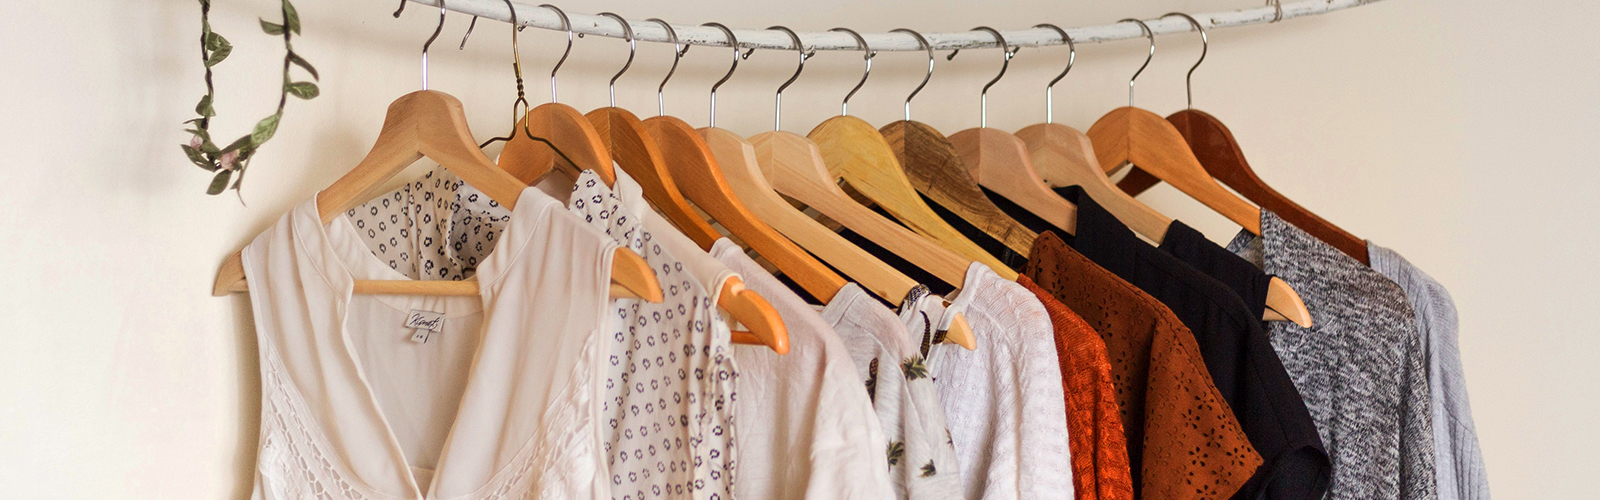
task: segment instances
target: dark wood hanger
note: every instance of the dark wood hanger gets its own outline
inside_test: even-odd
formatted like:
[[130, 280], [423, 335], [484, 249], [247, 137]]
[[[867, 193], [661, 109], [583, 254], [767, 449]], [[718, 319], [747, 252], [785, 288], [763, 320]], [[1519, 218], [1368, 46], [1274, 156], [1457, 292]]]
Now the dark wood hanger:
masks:
[[[1246, 160], [1238, 143], [1229, 129], [1212, 115], [1198, 110], [1188, 109], [1169, 115], [1167, 119], [1183, 137], [1196, 157], [1209, 175], [1253, 202], [1273, 212], [1285, 220], [1364, 264], [1370, 264], [1366, 241], [1348, 232], [1297, 204], [1268, 185], [1255, 173]], [[1135, 167], [1118, 183], [1118, 187], [1131, 195], [1138, 195], [1161, 181], [1154, 176]]]

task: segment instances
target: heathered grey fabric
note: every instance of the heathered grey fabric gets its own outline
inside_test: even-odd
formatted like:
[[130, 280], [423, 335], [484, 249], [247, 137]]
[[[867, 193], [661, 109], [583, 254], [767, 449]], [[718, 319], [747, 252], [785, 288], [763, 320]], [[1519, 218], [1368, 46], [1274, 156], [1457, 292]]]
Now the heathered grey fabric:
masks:
[[1416, 313], [1419, 332], [1424, 340], [1429, 377], [1438, 492], [1440, 500], [1490, 500], [1489, 487], [1472, 416], [1458, 345], [1457, 312], [1451, 296], [1443, 286], [1395, 252], [1368, 241], [1369, 255], [1372, 268], [1395, 282], [1406, 292]]
[[1229, 249], [1256, 262], [1267, 273], [1281, 278], [1297, 291], [1311, 314], [1314, 326], [1304, 329], [1290, 322], [1272, 322], [1270, 340], [1313, 416], [1334, 469], [1328, 497], [1335, 500], [1430, 500], [1437, 499], [1430, 395], [1422, 342], [1417, 332], [1415, 314], [1403, 290], [1387, 278], [1292, 225], [1267, 210], [1262, 210], [1260, 238], [1243, 232], [1229, 245]]

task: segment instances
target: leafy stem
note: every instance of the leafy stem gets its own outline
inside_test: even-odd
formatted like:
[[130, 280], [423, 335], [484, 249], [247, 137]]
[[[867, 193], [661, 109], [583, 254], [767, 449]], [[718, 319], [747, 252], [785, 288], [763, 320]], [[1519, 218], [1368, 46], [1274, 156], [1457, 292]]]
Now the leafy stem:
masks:
[[232, 51], [232, 45], [221, 35], [213, 31], [209, 21], [211, 0], [199, 0], [201, 7], [201, 59], [205, 69], [206, 92], [194, 109], [199, 116], [184, 123], [195, 127], [186, 130], [194, 136], [189, 143], [180, 145], [188, 158], [198, 167], [214, 173], [206, 194], [216, 195], [231, 187], [237, 194], [247, 168], [255, 153], [275, 135], [290, 95], [305, 101], [317, 97], [320, 91], [315, 83], [308, 81], [293, 81], [292, 69], [298, 66], [311, 76], [313, 80], [320, 80], [316, 69], [293, 49], [292, 37], [301, 34], [301, 26], [298, 14], [290, 0], [280, 0], [281, 24], [259, 19], [260, 28], [268, 35], [281, 36], [285, 46], [279, 102], [273, 114], [258, 121], [250, 132], [219, 148], [212, 140], [210, 128], [212, 117], [216, 116], [214, 105], [215, 93], [212, 68], [225, 60]]

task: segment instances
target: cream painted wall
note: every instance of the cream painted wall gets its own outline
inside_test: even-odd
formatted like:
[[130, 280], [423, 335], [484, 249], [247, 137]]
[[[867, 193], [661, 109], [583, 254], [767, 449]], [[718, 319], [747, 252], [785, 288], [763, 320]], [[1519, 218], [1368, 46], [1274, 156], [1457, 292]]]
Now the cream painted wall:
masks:
[[[299, 1], [306, 35], [297, 45], [323, 72], [321, 99], [292, 103], [277, 138], [259, 155], [240, 199], [202, 195], [208, 177], [187, 163], [176, 146], [202, 87], [196, 55], [197, 5], [193, 0], [101, 1], [0, 1], [0, 201], [0, 253], [6, 261], [0, 280], [0, 490], [9, 498], [237, 498], [249, 495], [260, 398], [254, 342], [246, 300], [208, 296], [217, 262], [360, 159], [375, 136], [388, 101], [417, 87], [417, 51], [435, 20], [415, 4], [400, 21], [389, 17], [393, 1]], [[1595, 224], [1600, 174], [1589, 155], [1600, 137], [1600, 64], [1591, 22], [1600, 12], [1593, 2], [1390, 0], [1351, 11], [1212, 33], [1211, 56], [1195, 77], [1196, 105], [1228, 122], [1264, 178], [1286, 194], [1353, 232], [1399, 250], [1450, 288], [1461, 310], [1461, 347], [1493, 490], [1501, 499], [1586, 497], [1600, 439], [1586, 429], [1597, 413], [1600, 337], [1582, 316], [1598, 300]], [[862, 30], [961, 30], [977, 24], [1016, 28], [1047, 20], [1071, 27], [1180, 10], [1197, 12], [1254, 6], [1252, 1], [1138, 0], [1115, 2], [773, 2], [606, 0], [565, 6], [575, 11], [613, 10], [633, 17], [820, 30], [843, 24]], [[239, 48], [218, 71], [218, 135], [238, 134], [271, 108], [279, 46], [256, 29], [256, 16], [274, 16], [273, 0], [218, 0], [213, 21]], [[434, 59], [433, 87], [460, 96], [480, 138], [504, 132], [512, 93], [505, 25], [481, 24], [467, 51], [454, 50], [467, 19], [453, 15]], [[1139, 63], [1140, 41], [1082, 47], [1079, 68], [1058, 87], [1057, 120], [1083, 128], [1125, 100], [1123, 80]], [[977, 124], [977, 89], [998, 66], [994, 51], [978, 51], [944, 63], [914, 107], [915, 117], [950, 133]], [[1026, 49], [991, 95], [991, 125], [1013, 130], [1042, 119], [1042, 85], [1065, 59], [1065, 49]], [[770, 92], [790, 72], [791, 54], [757, 53], [725, 88], [720, 126], [752, 134], [771, 126]], [[831, 114], [859, 70], [859, 54], [823, 53], [790, 92], [785, 127], [800, 133]], [[626, 53], [620, 40], [580, 39], [561, 80], [561, 99], [584, 110], [605, 105], [604, 82]], [[899, 119], [899, 101], [920, 76], [920, 54], [883, 54], [851, 111], [877, 124]], [[1165, 114], [1183, 106], [1182, 73], [1198, 51], [1194, 36], [1163, 36], [1155, 61], [1140, 82], [1138, 105]], [[700, 47], [690, 52], [669, 90], [669, 112], [705, 123], [705, 89], [724, 69], [727, 52]], [[670, 49], [649, 43], [617, 90], [621, 104], [648, 114]], [[1238, 228], [1164, 186], [1145, 198], [1222, 242]], [[530, 29], [522, 39], [534, 102], [547, 99], [544, 79], [562, 35]]]

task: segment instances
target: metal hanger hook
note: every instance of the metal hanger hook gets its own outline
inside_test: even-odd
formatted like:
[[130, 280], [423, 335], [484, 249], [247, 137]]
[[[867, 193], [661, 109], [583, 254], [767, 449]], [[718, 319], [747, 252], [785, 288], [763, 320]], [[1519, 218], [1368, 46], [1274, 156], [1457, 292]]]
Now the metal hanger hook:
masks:
[[555, 12], [562, 22], [562, 29], [566, 31], [568, 36], [567, 45], [561, 57], [553, 68], [550, 74], [551, 90], [551, 103], [558, 102], [556, 77], [557, 73], [567, 59], [570, 54], [573, 44], [575, 33], [572, 29], [569, 17], [559, 8], [550, 4], [541, 4], [540, 7], [549, 9]]
[[439, 0], [440, 16], [438, 25], [435, 30], [425, 43], [422, 52], [421, 62], [422, 76], [422, 90], [428, 90], [429, 77], [429, 50], [432, 44], [441, 34], [447, 12], [444, 0]]
[[1163, 19], [1167, 17], [1175, 16], [1179, 16], [1187, 20], [1194, 29], [1199, 32], [1202, 42], [1202, 50], [1199, 58], [1188, 71], [1185, 78], [1186, 96], [1186, 109], [1192, 109], [1192, 75], [1206, 57], [1208, 50], [1208, 41], [1206, 33], [1201, 24], [1194, 18], [1190, 15], [1178, 12], [1174, 12], [1162, 16]]
[[905, 121], [911, 121], [910, 106], [911, 100], [923, 89], [930, 80], [934, 69], [935, 60], [934, 53], [931, 45], [924, 36], [914, 30], [903, 28], [891, 30], [891, 32], [901, 32], [906, 33], [915, 38], [921, 48], [925, 50], [928, 56], [928, 69], [923, 80], [907, 97], [904, 102], [904, 117]]
[[1046, 124], [1053, 123], [1053, 86], [1067, 75], [1071, 70], [1075, 63], [1075, 43], [1065, 30], [1053, 24], [1043, 23], [1044, 24], [1035, 25], [1034, 28], [1049, 28], [1059, 33], [1069, 48], [1069, 59], [1067, 64], [1063, 71], [1048, 83], [1046, 87]]
[[[980, 128], [986, 128], [987, 116], [987, 91], [1001, 79], [1008, 69], [1009, 62], [1021, 47], [1009, 46], [999, 31], [986, 26], [980, 26], [970, 31], [985, 31], [992, 35], [1003, 50], [1003, 63], [998, 74], [983, 87], [980, 93]], [[959, 49], [955, 49], [947, 56], [947, 60], [952, 60], [959, 53]]]
[[1281, 4], [1281, 0], [1267, 0], [1267, 4], [1273, 6], [1275, 9], [1275, 14], [1273, 20], [1270, 22], [1275, 23], [1284, 19], [1284, 11]]
[[689, 46], [680, 43], [674, 28], [670, 24], [663, 20], [658, 18], [651, 18], [646, 21], [658, 23], [664, 28], [668, 35], [671, 42], [674, 46], [674, 59], [669, 71], [658, 86], [658, 116], [664, 116], [664, 87], [673, 75], [681, 58], [687, 51]]
[[[531, 107], [525, 96], [525, 85], [520, 65], [520, 55], [518, 39], [518, 29], [521, 25], [516, 15], [515, 7], [510, 0], [504, 0], [509, 10], [512, 27], [513, 68], [516, 80], [517, 98], [513, 105], [513, 131], [502, 137], [492, 137], [479, 145], [480, 150], [497, 141], [508, 141], [512, 139], [517, 128], [516, 124], [525, 116]], [[524, 124], [523, 129], [530, 138], [534, 138]]]
[[399, 18], [405, 9], [405, 8], [409, 0], [400, 0], [399, 6], [396, 11], [392, 14], [394, 18]]
[[[795, 73], [778, 88], [775, 93], [775, 106], [774, 131], [781, 131], [781, 117], [782, 95], [783, 91], [796, 81], [803, 71], [806, 60], [816, 54], [815, 50], [806, 50], [797, 34], [791, 29], [780, 25], [767, 28], [769, 30], [780, 30], [790, 37], [793, 49], [800, 55]], [[744, 53], [742, 57], [747, 59], [756, 49], [752, 48]]]
[[1117, 23], [1128, 22], [1132, 22], [1137, 23], [1142, 31], [1149, 41], [1149, 48], [1147, 58], [1130, 79], [1129, 84], [1129, 106], [1132, 107], [1134, 102], [1134, 84], [1138, 76], [1146, 69], [1153, 58], [1155, 50], [1155, 37], [1152, 31], [1146, 23], [1138, 19], [1129, 18], [1120, 20]]
[[602, 12], [597, 15], [611, 18], [617, 21], [623, 29], [625, 38], [629, 45], [630, 50], [628, 58], [623, 67], [610, 79], [608, 88], [610, 107], [616, 107], [615, 92], [615, 83], [629, 68], [635, 56], [637, 47], [633, 29], [629, 23], [623, 18], [615, 13], [607, 12]]
[[862, 78], [858, 83], [844, 98], [841, 105], [841, 116], [848, 116], [848, 102], [859, 89], [862, 88], [870, 75], [872, 65], [872, 61], [876, 54], [876, 51], [871, 49], [860, 34], [853, 29], [842, 27], [838, 27], [828, 30], [830, 31], [847, 33], [855, 39], [858, 45], [864, 53], [865, 69]]
[[716, 92], [722, 84], [729, 80], [736, 70], [740, 59], [742, 58], [739, 47], [738, 41], [731, 29], [721, 23], [711, 22], [702, 24], [701, 26], [715, 27], [724, 33], [733, 52], [733, 61], [727, 73], [711, 87], [710, 94], [710, 109], [709, 126], [714, 128], [716, 116]]

